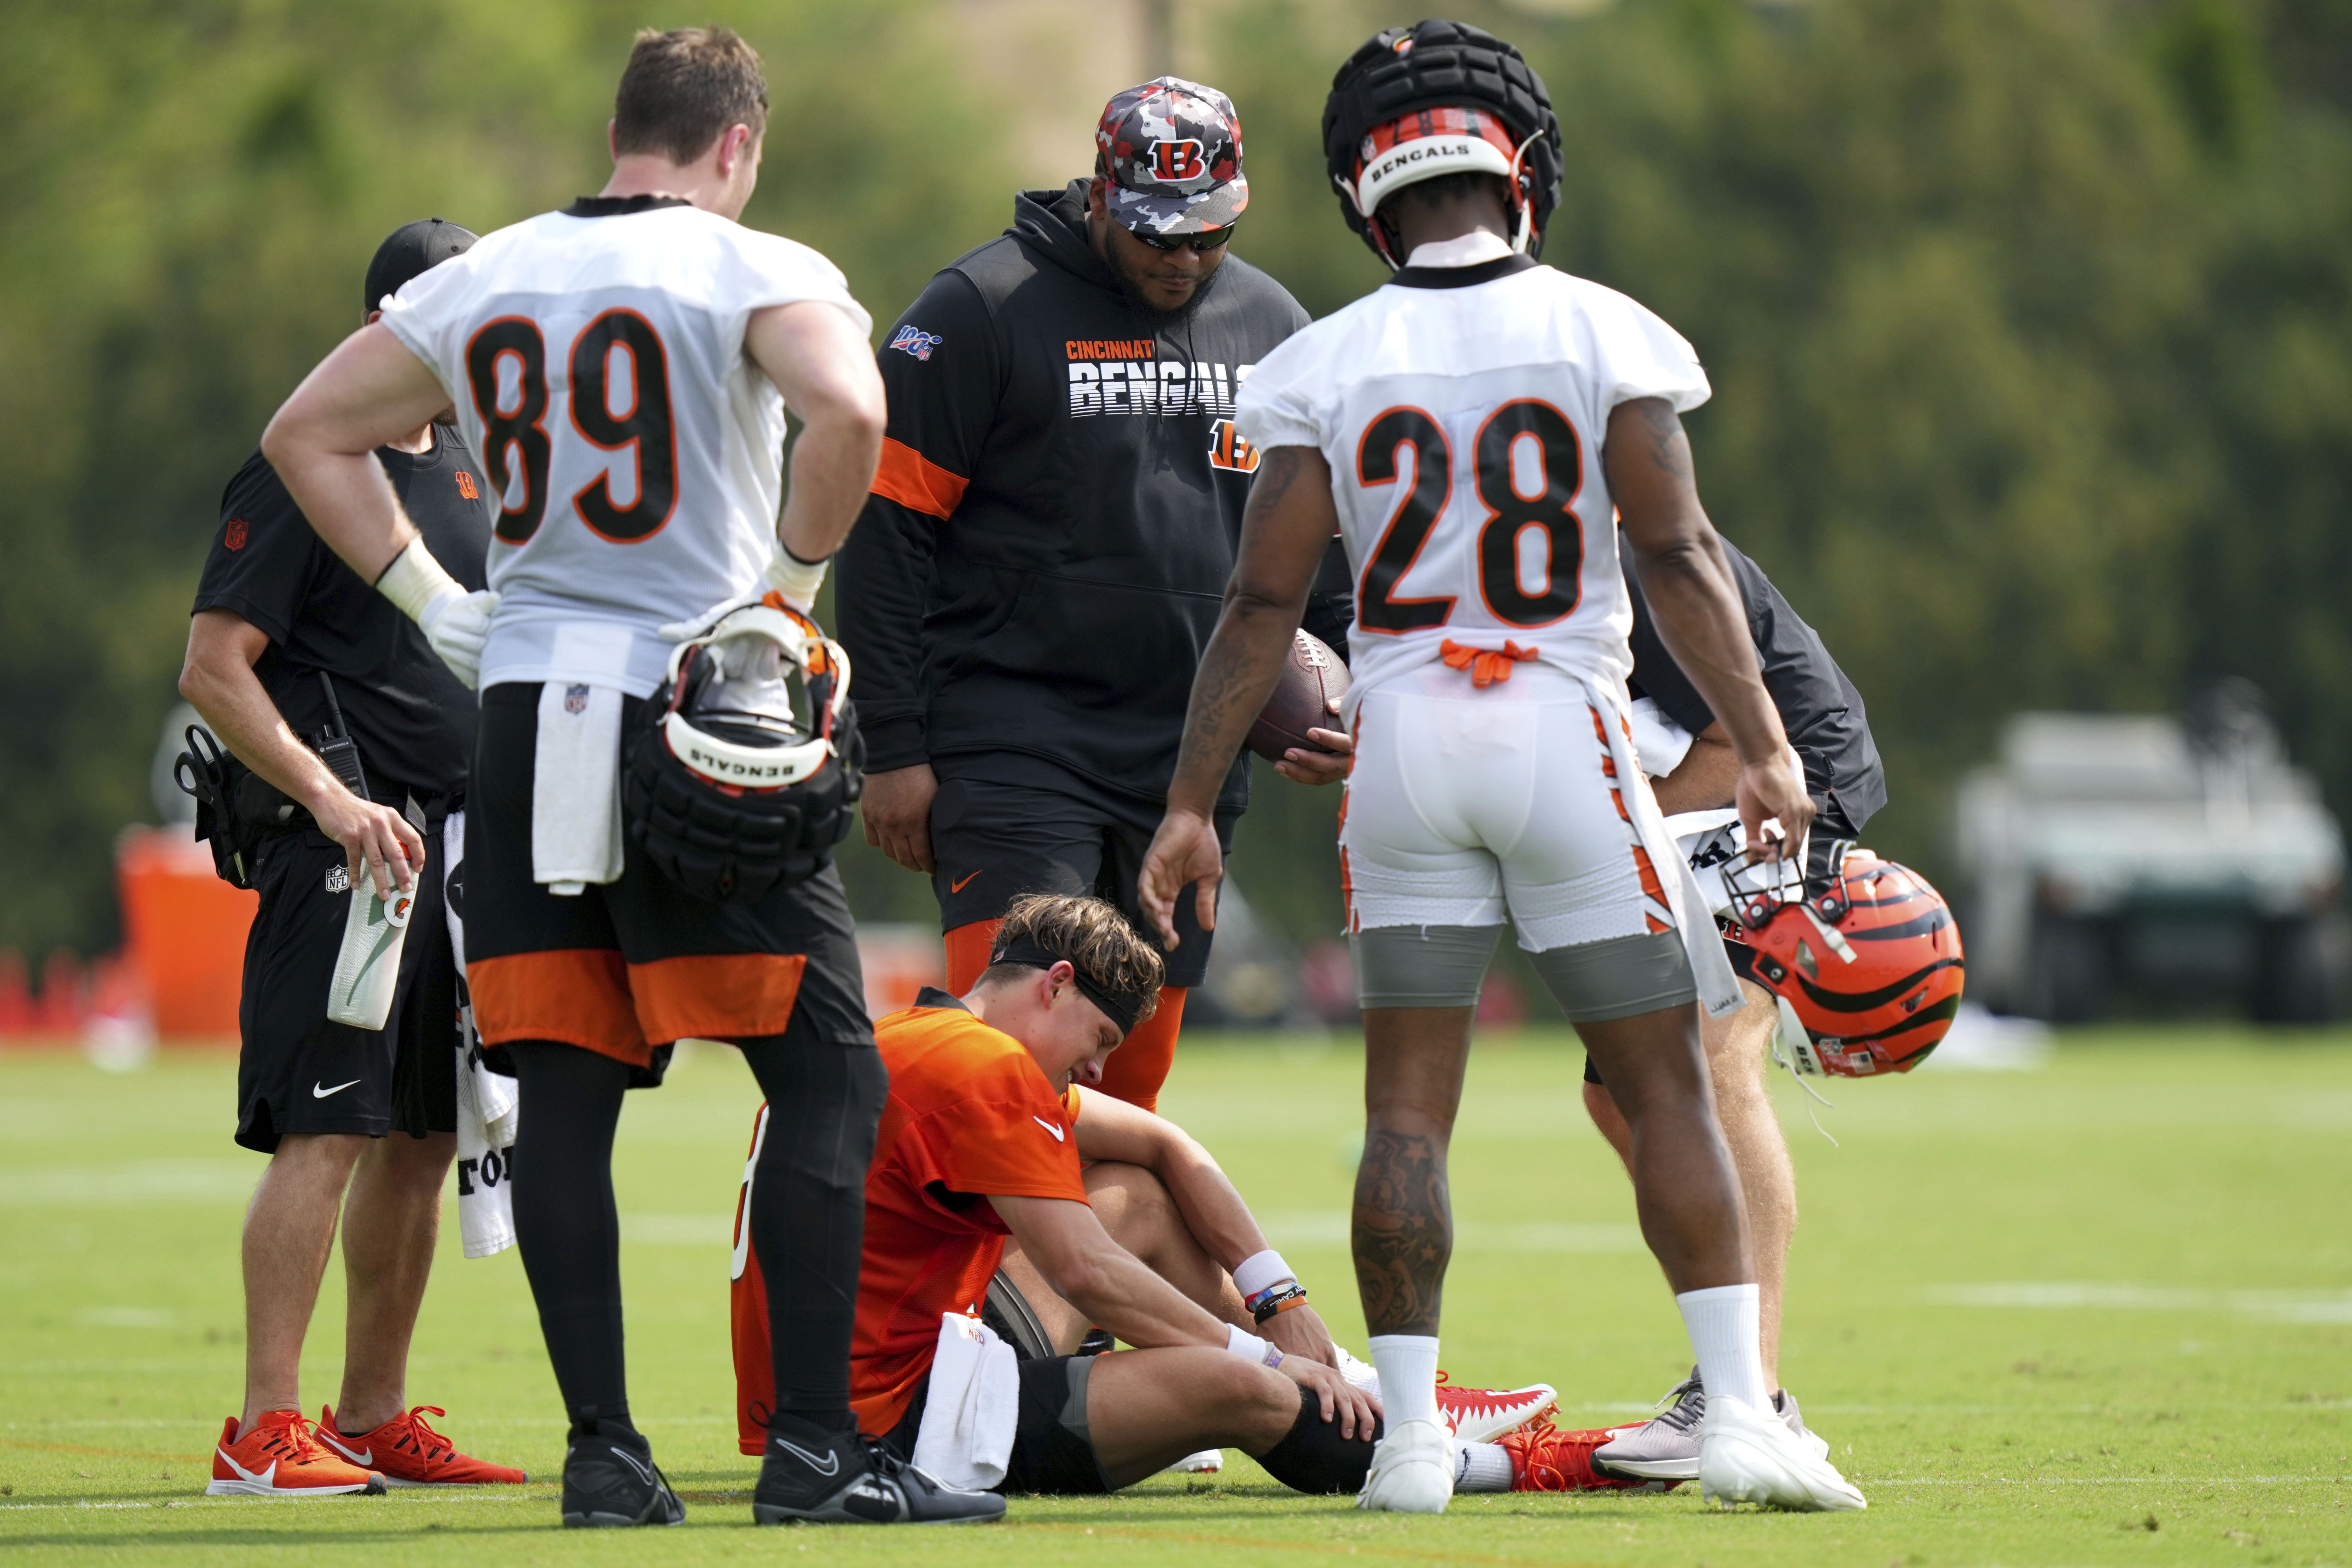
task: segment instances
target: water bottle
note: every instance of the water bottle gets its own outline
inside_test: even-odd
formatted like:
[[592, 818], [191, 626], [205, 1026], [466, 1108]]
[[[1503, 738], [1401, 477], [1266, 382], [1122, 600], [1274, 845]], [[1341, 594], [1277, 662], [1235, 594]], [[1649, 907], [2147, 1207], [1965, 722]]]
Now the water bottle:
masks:
[[345, 931], [332, 976], [327, 1015], [331, 1021], [373, 1032], [385, 1027], [397, 987], [402, 953], [417, 889], [394, 890], [388, 898], [378, 893], [373, 876], [363, 875], [352, 888]]

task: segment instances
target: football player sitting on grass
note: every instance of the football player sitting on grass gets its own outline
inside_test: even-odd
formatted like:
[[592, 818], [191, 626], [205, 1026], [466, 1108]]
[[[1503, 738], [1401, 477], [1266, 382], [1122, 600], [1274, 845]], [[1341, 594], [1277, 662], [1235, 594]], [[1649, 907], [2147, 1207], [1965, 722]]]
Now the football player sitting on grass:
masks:
[[[980, 982], [961, 999], [932, 988], [876, 1026], [892, 1086], [866, 1186], [866, 1218], [852, 1366], [852, 1405], [869, 1440], [949, 1484], [1008, 1491], [1099, 1494], [1129, 1485], [1204, 1448], [1239, 1447], [1291, 1489], [1322, 1495], [1359, 1489], [1381, 1427], [1372, 1373], [1339, 1350], [1223, 1173], [1202, 1147], [1169, 1121], [1091, 1089], [1108, 1056], [1155, 1004], [1161, 960], [1111, 905], [1091, 898], [1039, 895], [1012, 905]], [[1506, 1392], [1444, 1388], [1464, 1490], [1550, 1489], [1596, 1484], [1585, 1457], [1605, 1436], [1553, 1432], [1541, 1418], [1556, 1396], [1542, 1384]], [[764, 1408], [770, 1394], [767, 1289], [748, 1249], [739, 1247], [733, 1312], [742, 1449], [778, 1466]], [[1079, 1354], [1094, 1324], [1134, 1350]]]

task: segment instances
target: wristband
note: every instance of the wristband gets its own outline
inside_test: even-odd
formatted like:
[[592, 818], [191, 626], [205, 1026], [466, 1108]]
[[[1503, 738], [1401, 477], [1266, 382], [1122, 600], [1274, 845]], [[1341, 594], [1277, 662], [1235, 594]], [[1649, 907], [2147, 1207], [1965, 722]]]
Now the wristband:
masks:
[[1283, 1312], [1306, 1305], [1307, 1294], [1303, 1286], [1293, 1282], [1267, 1293], [1250, 1304], [1254, 1321], [1262, 1326]]
[[1232, 1276], [1238, 1292], [1254, 1307], [1255, 1300], [1284, 1283], [1295, 1283], [1297, 1277], [1278, 1253], [1270, 1247], [1246, 1258], [1234, 1268]]
[[467, 591], [440, 565], [420, 537], [413, 540], [376, 580], [375, 588], [402, 612], [421, 626], [448, 601], [465, 596]]
[[782, 597], [787, 604], [805, 614], [814, 604], [829, 565], [829, 559], [810, 563], [800, 560], [780, 542], [766, 569], [766, 580]]
[[1247, 1361], [1270, 1368], [1278, 1368], [1284, 1361], [1283, 1353], [1269, 1342], [1235, 1326], [1228, 1325], [1227, 1352]]

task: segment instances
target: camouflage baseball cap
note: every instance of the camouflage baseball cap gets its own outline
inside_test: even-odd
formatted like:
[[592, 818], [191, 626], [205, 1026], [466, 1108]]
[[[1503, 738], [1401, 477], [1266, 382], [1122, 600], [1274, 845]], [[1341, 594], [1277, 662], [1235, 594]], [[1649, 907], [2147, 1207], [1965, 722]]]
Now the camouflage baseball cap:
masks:
[[1107, 178], [1109, 214], [1127, 228], [1168, 237], [1220, 230], [1233, 224], [1248, 205], [1248, 186], [1242, 172], [1243, 146], [1237, 114], [1229, 98], [1215, 89], [1170, 75], [1118, 93], [1106, 107], [1097, 127], [1097, 174]]

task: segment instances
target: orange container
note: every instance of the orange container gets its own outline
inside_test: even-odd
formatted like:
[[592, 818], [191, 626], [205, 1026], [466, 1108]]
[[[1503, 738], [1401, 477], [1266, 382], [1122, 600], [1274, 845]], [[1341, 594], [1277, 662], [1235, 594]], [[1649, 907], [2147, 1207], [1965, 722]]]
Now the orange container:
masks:
[[148, 997], [157, 1035], [169, 1041], [193, 1037], [236, 1039], [245, 942], [257, 905], [257, 893], [234, 889], [215, 876], [210, 848], [194, 839], [187, 828], [131, 827], [125, 828], [117, 842], [117, 871], [125, 932], [125, 956]]

